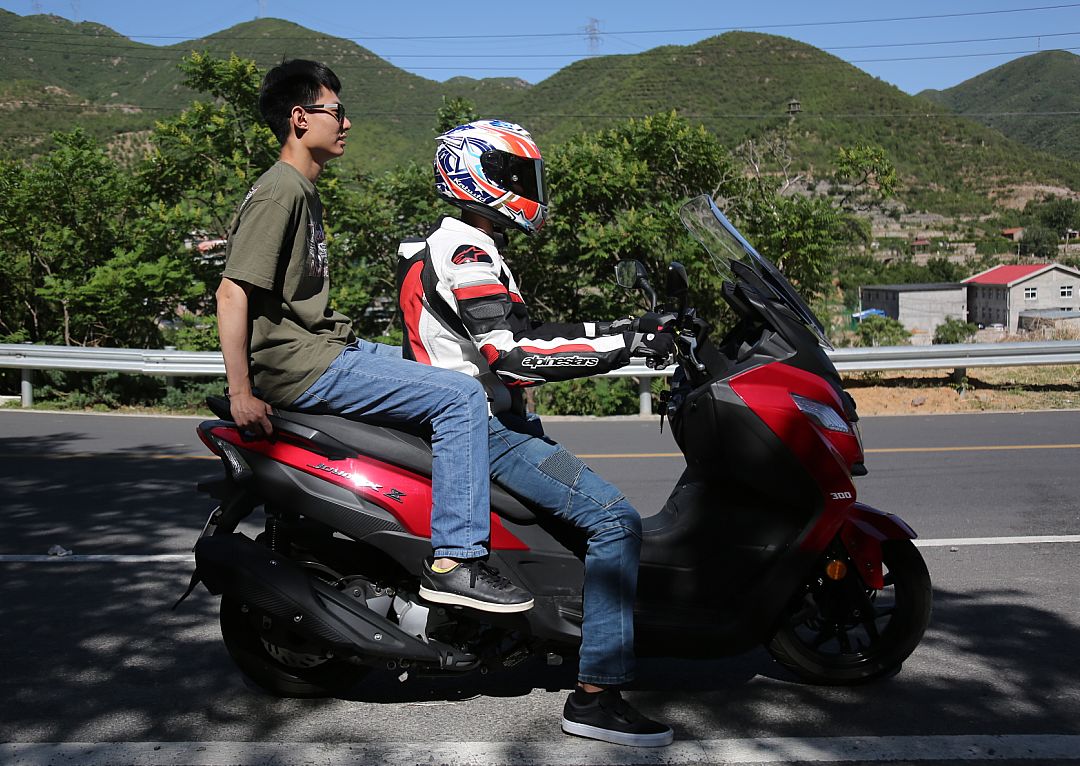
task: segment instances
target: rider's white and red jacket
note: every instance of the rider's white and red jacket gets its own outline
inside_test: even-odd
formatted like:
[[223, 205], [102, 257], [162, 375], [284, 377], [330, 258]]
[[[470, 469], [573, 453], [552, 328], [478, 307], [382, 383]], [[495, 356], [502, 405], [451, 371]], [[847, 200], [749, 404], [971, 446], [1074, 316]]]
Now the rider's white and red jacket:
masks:
[[624, 333], [601, 334], [607, 323], [532, 323], [514, 277], [498, 251], [495, 241], [482, 231], [455, 218], [445, 217], [425, 238], [405, 240], [400, 246], [397, 278], [404, 330], [403, 354], [407, 358], [478, 377], [487, 390], [493, 413], [521, 406], [523, 387], [602, 373], [628, 364], [630, 342]]

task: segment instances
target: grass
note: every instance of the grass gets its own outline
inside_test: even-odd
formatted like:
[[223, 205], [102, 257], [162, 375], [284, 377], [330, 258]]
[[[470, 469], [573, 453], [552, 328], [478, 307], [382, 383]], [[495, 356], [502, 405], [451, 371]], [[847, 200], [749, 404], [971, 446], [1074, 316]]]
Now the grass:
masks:
[[922, 413], [1080, 409], [1080, 365], [1044, 366], [968, 368], [964, 377], [957, 381], [949, 370], [914, 370], [871, 373], [854, 373], [844, 376], [844, 385], [855, 398], [862, 415]]

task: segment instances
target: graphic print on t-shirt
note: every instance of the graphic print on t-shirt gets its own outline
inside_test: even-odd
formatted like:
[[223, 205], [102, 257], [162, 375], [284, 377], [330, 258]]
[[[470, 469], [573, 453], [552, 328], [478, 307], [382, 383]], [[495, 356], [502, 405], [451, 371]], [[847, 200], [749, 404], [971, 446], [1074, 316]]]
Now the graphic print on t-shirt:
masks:
[[328, 274], [328, 254], [325, 239], [325, 233], [320, 222], [311, 221], [308, 225], [308, 237], [307, 242], [308, 252], [306, 276], [311, 277], [326, 278]]
[[491, 256], [482, 249], [474, 245], [462, 245], [455, 250], [451, 258], [452, 262], [457, 265], [462, 265], [474, 263], [493, 263]]

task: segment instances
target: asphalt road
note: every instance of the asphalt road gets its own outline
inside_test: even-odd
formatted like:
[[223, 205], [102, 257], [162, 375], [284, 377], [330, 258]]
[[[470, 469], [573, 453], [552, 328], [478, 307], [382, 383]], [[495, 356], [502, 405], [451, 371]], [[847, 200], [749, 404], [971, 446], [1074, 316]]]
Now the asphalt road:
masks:
[[[591, 750], [557, 732], [560, 707], [573, 678], [572, 669], [525, 666], [509, 674], [400, 683], [390, 674], [375, 676], [343, 700], [275, 700], [247, 688], [219, 643], [215, 599], [200, 591], [175, 613], [168, 608], [187, 584], [187, 563], [14, 562], [12, 556], [44, 553], [54, 544], [81, 554], [178, 554], [187, 552], [210, 507], [192, 491], [195, 482], [219, 471], [194, 435], [195, 419], [67, 415], [2, 411], [0, 426], [0, 744], [0, 763], [199, 763], [271, 761], [323, 763], [374, 759], [370, 748], [396, 742], [382, 762], [481, 763], [599, 763], [796, 762], [806, 743], [825, 742], [817, 760], [875, 763], [888, 744], [899, 762], [948, 762], [962, 758], [1080, 763], [1080, 540], [1036, 544], [1031, 536], [1080, 536], [1080, 412], [875, 418], [863, 422], [870, 474], [857, 482], [861, 500], [904, 517], [921, 536], [936, 591], [931, 630], [899, 675], [884, 682], [853, 688], [820, 688], [794, 683], [761, 651], [715, 661], [645, 660], [632, 698], [643, 710], [673, 723], [679, 742], [704, 750], [667, 749], [666, 754]], [[654, 421], [550, 422], [547, 431], [621, 487], [645, 516], [658, 510], [682, 467], [673, 440]], [[744, 755], [715, 755], [734, 743], [750, 743]], [[121, 742], [111, 755], [98, 746], [57, 744]], [[1004, 544], [955, 542], [985, 538]], [[180, 755], [174, 743], [194, 743]], [[504, 748], [491, 757], [490, 742]]]

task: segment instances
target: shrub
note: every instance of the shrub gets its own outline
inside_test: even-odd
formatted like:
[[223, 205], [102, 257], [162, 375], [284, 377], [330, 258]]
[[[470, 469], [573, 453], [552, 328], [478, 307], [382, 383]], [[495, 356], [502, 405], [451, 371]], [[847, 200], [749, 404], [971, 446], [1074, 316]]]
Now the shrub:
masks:
[[597, 416], [638, 414], [639, 408], [638, 388], [634, 379], [627, 377], [601, 378], [579, 379], [564, 382], [547, 384], [537, 389], [534, 398], [537, 413], [541, 415], [588, 415]]

